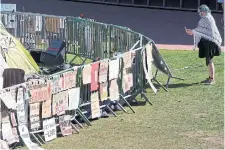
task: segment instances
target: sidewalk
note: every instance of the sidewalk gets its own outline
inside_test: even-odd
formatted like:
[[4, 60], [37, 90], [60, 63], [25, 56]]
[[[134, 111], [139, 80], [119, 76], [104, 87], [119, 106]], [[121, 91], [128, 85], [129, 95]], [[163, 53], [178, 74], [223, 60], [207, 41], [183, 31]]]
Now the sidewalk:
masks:
[[[160, 44], [156, 44], [157, 48], [159, 49], [174, 50], [193, 50], [193, 45], [174, 45]], [[221, 49], [224, 53], [225, 49], [224, 51], [224, 46], [221, 46]]]

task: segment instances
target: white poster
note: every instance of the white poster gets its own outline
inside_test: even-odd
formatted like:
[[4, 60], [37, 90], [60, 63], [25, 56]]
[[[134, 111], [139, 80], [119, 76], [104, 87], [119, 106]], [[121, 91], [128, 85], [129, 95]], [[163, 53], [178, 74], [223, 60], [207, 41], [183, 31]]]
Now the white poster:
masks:
[[100, 115], [100, 110], [99, 97], [99, 93], [97, 92], [93, 93], [91, 95], [91, 109], [92, 119], [100, 117], [101, 113]]
[[131, 60], [131, 51], [129, 51], [122, 54], [123, 59], [124, 69], [129, 68], [131, 68], [132, 63]]
[[56, 75], [52, 77], [54, 78], [51, 80], [52, 85], [51, 83], [52, 93], [53, 94], [57, 93], [63, 90], [64, 88], [63, 89], [64, 80], [63, 82], [63, 77], [60, 76], [60, 75]]
[[119, 58], [118, 58], [114, 60], [112, 60], [110, 61], [109, 66], [109, 80], [115, 79], [118, 78], [119, 70]]
[[26, 114], [25, 110], [24, 95], [23, 88], [19, 88], [17, 94], [17, 116], [18, 124], [21, 125], [26, 124]]
[[34, 104], [30, 104], [30, 125], [31, 129], [38, 129], [40, 126], [40, 113], [39, 115], [40, 111], [40, 103], [32, 103]]
[[16, 109], [16, 100], [12, 97], [11, 92], [2, 92], [4, 93], [0, 94], [0, 98], [4, 103], [7, 107], [9, 109], [17, 110]]
[[53, 115], [57, 114], [58, 115], [66, 114], [65, 113], [65, 111], [68, 110], [68, 91], [64, 91], [53, 95], [52, 105]]
[[108, 68], [108, 63], [109, 65], [108, 61], [104, 61], [100, 63], [99, 72], [99, 83], [102, 83], [107, 82]]
[[70, 135], [72, 134], [72, 128], [70, 119], [70, 115], [62, 115], [64, 116], [59, 116], [59, 123], [61, 131], [61, 132], [63, 136]]
[[25, 125], [21, 125], [17, 128], [19, 129], [20, 136], [25, 144], [28, 148], [30, 150], [44, 150], [42, 148], [38, 147], [38, 145], [32, 142], [30, 138], [29, 132], [26, 126]]
[[85, 65], [82, 72], [83, 82], [83, 84], [87, 84], [91, 83], [91, 72], [92, 68], [91, 65]]
[[74, 89], [69, 89], [68, 91], [69, 99], [69, 103], [68, 110], [74, 110], [78, 108], [80, 100], [80, 88], [72, 88]]
[[45, 120], [43, 122], [44, 135], [46, 143], [47, 142], [52, 140], [56, 138], [57, 138], [56, 126], [55, 119], [56, 118], [53, 118]]
[[3, 140], [7, 141], [8, 144], [12, 144], [16, 142], [18, 142], [13, 133], [13, 132], [9, 119], [9, 117], [6, 117], [2, 123], [2, 136]]

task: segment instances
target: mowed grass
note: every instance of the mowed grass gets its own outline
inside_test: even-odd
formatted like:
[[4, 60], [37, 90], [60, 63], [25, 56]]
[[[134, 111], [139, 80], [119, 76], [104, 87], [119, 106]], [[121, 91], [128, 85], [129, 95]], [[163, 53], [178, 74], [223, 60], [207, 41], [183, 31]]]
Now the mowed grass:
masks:
[[[140, 148], [152, 149], [224, 149], [224, 55], [214, 58], [216, 73], [216, 84], [211, 86], [205, 85], [198, 83], [208, 77], [207, 68], [205, 65], [205, 59], [199, 59], [197, 51], [171, 51], [161, 50], [161, 53], [165, 60], [168, 64], [174, 76], [185, 78], [185, 81], [172, 79], [169, 88], [169, 92], [165, 92], [161, 87], [156, 96], [151, 89], [147, 89], [146, 95], [149, 98], [153, 105], [135, 106], [133, 107], [136, 112], [134, 114], [126, 107], [129, 113], [117, 112], [118, 117], [101, 118], [92, 122], [92, 126], [85, 126], [85, 128], [81, 129], [79, 134], [75, 134], [66, 137], [58, 138], [44, 145], [43, 148], [48, 149], [105, 149], [109, 148], [114, 149], [142, 149]], [[167, 77], [163, 74], [158, 74], [158, 80], [164, 84], [166, 83]], [[142, 99], [138, 95], [137, 99], [142, 102]], [[180, 69], [185, 67], [187, 69]]]

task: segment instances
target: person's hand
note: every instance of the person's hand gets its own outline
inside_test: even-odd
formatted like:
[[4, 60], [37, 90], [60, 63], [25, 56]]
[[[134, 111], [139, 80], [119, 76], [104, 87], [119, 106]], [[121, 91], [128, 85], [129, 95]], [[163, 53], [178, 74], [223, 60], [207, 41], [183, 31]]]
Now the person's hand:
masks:
[[189, 35], [193, 35], [193, 31], [190, 29], [185, 29], [187, 34]]

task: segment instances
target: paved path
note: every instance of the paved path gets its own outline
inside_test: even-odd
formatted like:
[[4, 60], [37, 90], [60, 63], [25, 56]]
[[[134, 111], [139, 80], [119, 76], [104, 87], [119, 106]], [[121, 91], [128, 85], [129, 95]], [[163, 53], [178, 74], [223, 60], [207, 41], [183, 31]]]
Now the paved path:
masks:
[[[193, 45], [193, 38], [185, 34], [184, 27], [191, 28], [195, 28], [200, 18], [196, 12], [179, 11], [163, 10], [141, 8], [125, 7], [115, 6], [96, 4], [83, 3], [73, 2], [54, 0], [0, 0], [4, 3], [17, 3], [17, 11], [23, 11], [23, 7], [26, 12], [30, 12], [50, 14], [56, 15], [79, 16], [81, 12], [86, 16], [84, 17], [92, 18], [100, 22], [102, 22], [124, 26], [126, 26], [133, 30], [141, 33], [147, 36], [153, 40], [157, 44], [164, 44], [158, 46], [164, 48], [168, 44], [167, 48], [174, 49], [193, 49], [188, 46], [179, 46], [182, 45]], [[217, 23], [218, 23], [218, 27], [223, 38], [224, 33], [223, 26], [220, 21], [222, 14], [213, 14]], [[176, 46], [170, 46], [174, 44]]]

